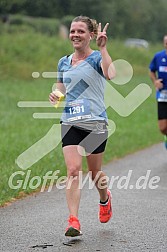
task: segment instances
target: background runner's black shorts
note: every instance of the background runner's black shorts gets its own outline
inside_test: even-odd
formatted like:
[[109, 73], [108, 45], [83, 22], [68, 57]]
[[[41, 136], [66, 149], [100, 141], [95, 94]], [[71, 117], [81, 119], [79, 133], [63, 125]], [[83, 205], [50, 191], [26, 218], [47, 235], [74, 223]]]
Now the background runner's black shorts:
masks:
[[107, 128], [103, 133], [96, 134], [98, 133], [94, 133], [91, 131], [86, 130], [73, 126], [69, 125], [61, 124], [61, 131], [62, 143], [62, 147], [64, 147], [70, 145], [79, 145], [83, 147], [87, 153], [97, 154], [100, 153], [104, 152], [106, 146], [108, 134]]
[[167, 119], [167, 102], [158, 102], [158, 120], [165, 119]]

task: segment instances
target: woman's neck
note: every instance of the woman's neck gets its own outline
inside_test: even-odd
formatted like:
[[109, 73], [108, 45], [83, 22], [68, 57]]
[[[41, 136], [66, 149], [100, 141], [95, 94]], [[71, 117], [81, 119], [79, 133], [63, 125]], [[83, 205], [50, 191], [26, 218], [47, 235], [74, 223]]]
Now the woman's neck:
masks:
[[83, 51], [75, 50], [75, 51], [72, 56], [71, 64], [73, 65], [77, 65], [79, 64], [87, 58], [93, 51], [91, 48], [88, 50]]
[[73, 55], [73, 57], [79, 60], [83, 59], [89, 56], [93, 51], [90, 47], [89, 49], [84, 51], [76, 50], [75, 51]]

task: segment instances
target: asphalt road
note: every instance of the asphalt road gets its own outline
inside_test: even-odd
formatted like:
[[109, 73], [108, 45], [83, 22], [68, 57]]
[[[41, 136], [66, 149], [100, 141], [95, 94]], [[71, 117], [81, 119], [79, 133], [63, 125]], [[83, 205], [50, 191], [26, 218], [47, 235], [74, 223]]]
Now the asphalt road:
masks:
[[127, 156], [124, 158], [114, 161], [103, 167], [108, 177], [113, 199], [113, 217], [108, 223], [104, 224], [99, 223], [98, 218], [98, 194], [95, 188], [88, 189], [90, 185], [88, 179], [82, 190], [82, 194], [79, 219], [81, 223], [83, 235], [77, 238], [65, 238], [64, 233], [67, 224], [68, 212], [65, 197], [65, 193], [64, 189], [61, 190], [55, 185], [51, 192], [42, 192], [17, 201], [6, 207], [0, 208], [0, 251], [11, 252], [33, 252], [37, 251], [60, 252], [93, 252], [97, 251], [106, 252], [112, 251], [117, 252], [132, 251], [136, 252], [141, 251], [154, 252], [167, 251], [167, 152], [164, 148], [163, 144], [158, 144], [149, 148]]

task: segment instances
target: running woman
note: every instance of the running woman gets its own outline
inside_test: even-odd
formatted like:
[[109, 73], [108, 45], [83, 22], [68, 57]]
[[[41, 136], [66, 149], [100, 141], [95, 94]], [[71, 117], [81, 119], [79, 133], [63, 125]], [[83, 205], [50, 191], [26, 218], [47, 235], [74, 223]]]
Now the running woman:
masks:
[[156, 53], [150, 64], [149, 69], [150, 67], [150, 77], [156, 89], [156, 96], [158, 108], [158, 123], [160, 131], [164, 136], [164, 140], [166, 149], [167, 149], [167, 35], [165, 35], [163, 39], [163, 42], [165, 50]]
[[[107, 116], [104, 101], [104, 91], [106, 80], [114, 78], [115, 74], [115, 69], [106, 47], [107, 41], [107, 37], [106, 32], [109, 24], [107, 22], [102, 31], [101, 23], [97, 24], [97, 22], [85, 16], [78, 16], [72, 21], [70, 29], [69, 38], [74, 49], [73, 53], [63, 57], [59, 60], [58, 67], [59, 76], [58, 77], [56, 88], [49, 96], [49, 99], [52, 104], [58, 103], [60, 96], [60, 91], [65, 97], [65, 107], [61, 119], [62, 144], [64, 157], [67, 169], [67, 173], [66, 196], [69, 213], [68, 225], [65, 231], [65, 236], [75, 237], [82, 234], [81, 227], [78, 216], [81, 193], [81, 189], [79, 185], [79, 174], [82, 170], [82, 166], [83, 150], [85, 154], [90, 176], [93, 181], [95, 181], [95, 185], [98, 191], [100, 200], [99, 205], [99, 219], [101, 223], [105, 223], [109, 221], [112, 216], [111, 197], [111, 192], [108, 190], [106, 176], [101, 169], [103, 154], [105, 150], [108, 135], [107, 124]], [[99, 50], [94, 50], [90, 47], [90, 42], [95, 38]]]

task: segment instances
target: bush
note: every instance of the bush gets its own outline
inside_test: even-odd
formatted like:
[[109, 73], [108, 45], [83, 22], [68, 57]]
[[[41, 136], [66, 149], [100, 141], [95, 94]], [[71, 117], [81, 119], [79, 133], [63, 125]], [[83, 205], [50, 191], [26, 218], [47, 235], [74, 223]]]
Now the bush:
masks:
[[74, 18], [74, 16], [70, 15], [66, 15], [68, 16], [64, 16], [61, 20], [61, 24], [65, 25], [69, 30], [70, 28], [71, 23]]
[[[9, 20], [8, 24], [4, 24], [3, 26], [7, 26], [7, 29], [5, 28], [7, 31], [12, 32], [12, 28], [17, 25], [19, 30], [19, 28], [24, 30], [26, 26], [31, 28], [36, 32], [38, 32], [46, 34], [50, 36], [54, 36], [54, 35], [58, 34], [59, 30], [60, 22], [58, 19], [46, 18], [36, 18], [28, 16], [16, 15], [12, 15], [9, 18]], [[18, 29], [16, 28], [15, 28], [13, 29]]]

